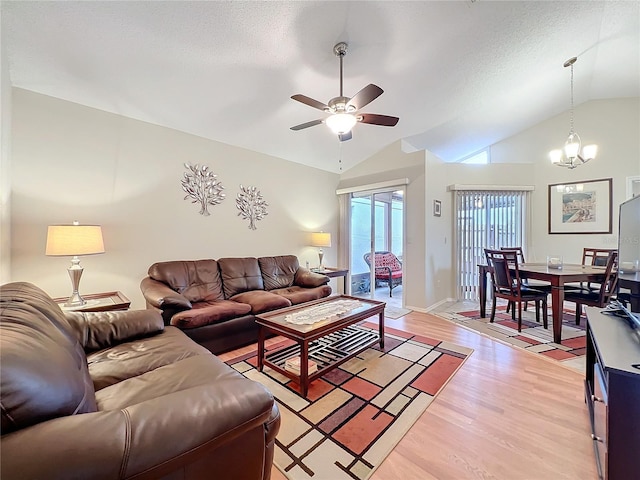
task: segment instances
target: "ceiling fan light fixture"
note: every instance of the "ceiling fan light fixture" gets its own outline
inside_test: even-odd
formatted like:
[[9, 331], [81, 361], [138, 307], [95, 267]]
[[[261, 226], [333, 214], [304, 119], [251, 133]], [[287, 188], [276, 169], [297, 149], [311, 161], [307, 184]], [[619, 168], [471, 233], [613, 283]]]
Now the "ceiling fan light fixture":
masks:
[[332, 132], [338, 135], [344, 134], [351, 131], [352, 127], [357, 123], [357, 119], [354, 115], [347, 113], [338, 113], [328, 117], [325, 121], [326, 125], [332, 130]]

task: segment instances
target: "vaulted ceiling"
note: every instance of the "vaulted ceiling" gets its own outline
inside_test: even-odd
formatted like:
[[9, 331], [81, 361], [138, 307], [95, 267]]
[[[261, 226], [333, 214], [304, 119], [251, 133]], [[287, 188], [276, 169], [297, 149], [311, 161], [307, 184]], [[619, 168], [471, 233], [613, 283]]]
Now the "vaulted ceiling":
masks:
[[[260, 2], [186, 1], [58, 1], [46, 2], [2, 1], [2, 53], [8, 55], [11, 85], [337, 173], [341, 159], [345, 171], [400, 138], [407, 149], [428, 149], [446, 161], [455, 161], [569, 109], [570, 72], [562, 63], [575, 55], [575, 105], [594, 99], [640, 96], [640, 2], [636, 1], [473, 1]], [[332, 48], [340, 40], [349, 44], [344, 63], [344, 94], [350, 97], [370, 82], [380, 86], [385, 92], [362, 111], [401, 117], [394, 128], [356, 124], [352, 140], [340, 143], [324, 124], [293, 132], [290, 126], [327, 117], [324, 113], [290, 99], [292, 94], [303, 94], [325, 103], [339, 94], [339, 61]]]

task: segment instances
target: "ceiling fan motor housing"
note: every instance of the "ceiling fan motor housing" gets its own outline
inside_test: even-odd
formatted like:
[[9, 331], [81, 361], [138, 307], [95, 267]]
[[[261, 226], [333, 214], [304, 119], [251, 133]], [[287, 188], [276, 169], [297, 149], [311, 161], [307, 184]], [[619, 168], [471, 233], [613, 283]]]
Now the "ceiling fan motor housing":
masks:
[[356, 108], [352, 105], [347, 105], [351, 98], [343, 96], [339, 96], [332, 99], [328, 102], [329, 109], [327, 110], [331, 113], [351, 113], [356, 111]]

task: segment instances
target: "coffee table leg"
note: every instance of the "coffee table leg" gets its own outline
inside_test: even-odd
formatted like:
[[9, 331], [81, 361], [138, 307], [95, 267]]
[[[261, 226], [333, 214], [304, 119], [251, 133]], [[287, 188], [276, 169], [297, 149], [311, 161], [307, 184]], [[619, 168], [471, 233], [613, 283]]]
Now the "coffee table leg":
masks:
[[265, 336], [264, 327], [260, 326], [259, 325], [258, 348], [258, 370], [263, 372], [264, 360], [264, 356], [265, 346], [264, 344], [265, 340]]
[[380, 341], [379, 343], [381, 348], [384, 348], [384, 309], [379, 315], [379, 331]]
[[308, 379], [308, 362], [309, 348], [308, 341], [303, 341], [301, 345], [300, 370], [300, 384], [303, 398], [306, 398], [308, 391], [309, 382]]

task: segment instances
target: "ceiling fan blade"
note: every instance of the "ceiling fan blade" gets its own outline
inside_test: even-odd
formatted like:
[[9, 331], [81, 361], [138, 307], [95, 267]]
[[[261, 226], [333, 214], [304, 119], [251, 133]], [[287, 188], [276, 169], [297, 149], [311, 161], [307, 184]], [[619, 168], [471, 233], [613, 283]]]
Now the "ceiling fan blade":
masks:
[[324, 121], [320, 119], [308, 122], [291, 127], [289, 128], [292, 130], [296, 131], [310, 127], [324, 123], [322, 122]]
[[362, 113], [364, 114], [359, 115], [360, 119], [359, 122], [363, 123], [383, 126], [387, 126], [391, 127], [394, 126], [398, 123], [399, 119], [398, 117], [389, 116], [385, 115]]
[[362, 108], [374, 100], [382, 94], [383, 90], [379, 87], [373, 84], [369, 84], [358, 92], [351, 99], [347, 104], [347, 111], [350, 107], [354, 107], [356, 111]]
[[301, 94], [297, 94], [290, 97], [293, 98], [292, 99], [317, 109], [324, 111], [329, 111], [328, 105], [316, 100]]
[[338, 134], [338, 137], [341, 142], [349, 140], [352, 138], [352, 132], [350, 131], [343, 134]]

